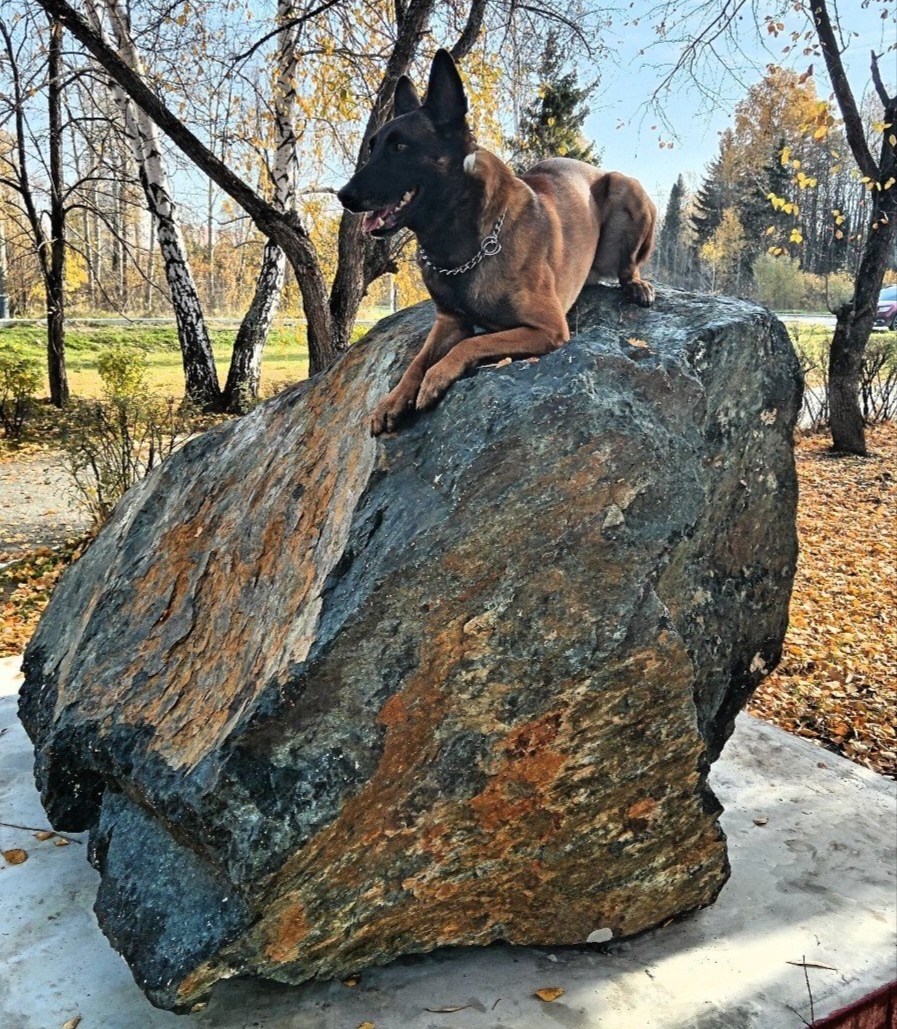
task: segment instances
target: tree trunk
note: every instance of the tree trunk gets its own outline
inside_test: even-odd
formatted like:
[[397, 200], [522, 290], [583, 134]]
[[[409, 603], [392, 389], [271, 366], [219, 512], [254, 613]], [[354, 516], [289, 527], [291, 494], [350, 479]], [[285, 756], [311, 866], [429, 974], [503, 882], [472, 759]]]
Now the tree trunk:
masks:
[[153, 307], [154, 293], [154, 271], [156, 246], [155, 233], [155, 219], [150, 214], [148, 231], [149, 235], [147, 249], [147, 258], [146, 277], [144, 285], [144, 316], [151, 316]]
[[285, 274], [286, 259], [283, 250], [276, 244], [269, 241], [264, 248], [262, 263], [252, 304], [242, 322], [234, 346], [227, 381], [224, 392], [224, 408], [229, 413], [241, 414], [246, 412], [258, 397], [262, 356], [270, 328], [279, 305]]
[[[258, 397], [262, 356], [270, 328], [279, 305], [285, 274], [285, 254], [280, 246], [269, 240], [265, 247], [253, 299], [241, 325], [234, 344], [224, 396], [225, 410], [231, 413], [244, 413]], [[295, 116], [298, 28], [294, 23], [295, 9], [291, 0], [278, 0], [277, 20], [282, 27], [278, 34], [277, 79], [274, 89], [274, 104], [276, 151], [273, 172], [275, 208], [280, 211], [293, 211], [296, 199], [297, 157], [298, 144], [295, 129]]]
[[67, 376], [65, 354], [65, 320], [64, 297], [64, 279], [60, 279], [55, 270], [45, 283], [47, 318], [47, 343], [48, 375], [51, 403], [58, 408], [66, 406], [70, 398]]
[[62, 43], [62, 26], [57, 20], [51, 19], [48, 55], [48, 105], [50, 196], [50, 259], [45, 274], [48, 370], [51, 403], [60, 409], [70, 401], [65, 360], [65, 269], [66, 259], [64, 190], [62, 156], [62, 111], [61, 107]]
[[159, 205], [160, 195], [148, 182], [146, 188], [150, 209], [157, 217], [157, 238], [165, 269], [175, 316], [185, 378], [185, 396], [191, 402], [204, 410], [219, 410], [221, 405], [221, 394], [210, 341], [196, 287], [187, 258], [179, 226], [173, 218], [162, 215]]
[[[335, 350], [340, 353], [348, 347], [357, 312], [369, 284], [384, 273], [397, 270], [387, 241], [373, 239], [362, 232], [360, 218], [344, 214], [340, 223], [338, 239], [338, 264], [330, 295], [330, 309]], [[383, 125], [391, 113], [395, 88], [399, 78], [408, 72], [419, 43], [428, 26], [434, 5], [433, 0], [416, 0], [409, 4], [400, 20], [398, 37], [383, 76], [366, 126], [356, 164], [356, 171], [365, 163], [367, 150], [366, 140]], [[479, 19], [465, 29], [465, 34], [453, 50], [456, 59], [463, 54], [462, 40], [469, 51], [482, 25], [482, 11], [479, 4], [473, 4], [470, 21], [476, 11]], [[465, 37], [472, 32], [472, 38], [468, 44]]]
[[6, 237], [2, 218], [0, 218], [0, 322], [9, 318], [8, 269]]
[[859, 391], [863, 358], [871, 333], [877, 306], [878, 296], [893, 248], [897, 223], [897, 192], [893, 188], [877, 193], [872, 222], [855, 282], [853, 299], [838, 310], [836, 326], [830, 349], [828, 394], [833, 451], [861, 455], [867, 455], [863, 417], [859, 402]]
[[[189, 401], [204, 410], [220, 409], [222, 398], [210, 340], [180, 227], [176, 207], [172, 198], [156, 126], [146, 114], [131, 103], [123, 89], [116, 85], [113, 89], [113, 97], [122, 114], [125, 132], [134, 155], [148, 208], [155, 222], [157, 240], [163, 261], [177, 327], [185, 378], [185, 394]], [[128, 23], [116, 0], [106, 0], [106, 9], [115, 33], [122, 58], [132, 70], [142, 75], [140, 56], [131, 38]], [[98, 35], [102, 35], [102, 18], [97, 5], [89, 5], [89, 16]]]
[[[897, 231], [897, 153], [884, 132], [877, 185], [869, 194], [873, 201], [873, 209], [855, 281], [853, 299], [838, 310], [836, 327], [830, 350], [828, 392], [833, 451], [866, 456], [864, 421], [859, 402], [859, 391], [864, 354], [871, 334], [884, 275], [889, 266]], [[890, 98], [885, 105], [884, 120], [893, 124], [897, 119], [897, 98]]]
[[859, 385], [863, 358], [875, 317], [878, 296], [892, 252], [897, 214], [897, 149], [894, 143], [893, 126], [897, 119], [897, 97], [888, 94], [880, 75], [878, 57], [873, 50], [871, 57], [872, 80], [883, 107], [883, 121], [893, 132], [883, 131], [880, 158], [876, 161], [869, 146], [866, 130], [841, 58], [841, 46], [830, 17], [827, 0], [814, 0], [811, 11], [834, 94], [843, 118], [845, 133], [858, 168], [868, 186], [873, 208], [850, 303], [840, 307], [830, 352], [828, 392], [833, 446], [834, 451], [862, 455], [867, 454], [862, 413], [859, 404]]
[[859, 404], [859, 388], [863, 354], [869, 333], [863, 335], [862, 328], [854, 317], [853, 305], [849, 303], [838, 309], [836, 326], [829, 353], [828, 374], [828, 400], [830, 415], [830, 424], [834, 451], [859, 455], [867, 455], [863, 418]]

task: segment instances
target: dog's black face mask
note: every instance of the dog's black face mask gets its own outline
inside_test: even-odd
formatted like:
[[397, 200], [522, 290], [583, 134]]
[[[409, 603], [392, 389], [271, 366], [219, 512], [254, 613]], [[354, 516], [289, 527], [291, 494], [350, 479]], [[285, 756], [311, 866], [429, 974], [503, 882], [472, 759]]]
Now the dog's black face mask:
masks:
[[366, 163], [338, 193], [339, 200], [350, 212], [364, 213], [363, 230], [381, 238], [404, 228], [443, 220], [447, 202], [453, 195], [452, 178], [460, 185], [464, 157], [475, 148], [466, 122], [467, 102], [461, 79], [449, 54], [440, 49], [433, 60], [425, 102], [421, 102], [410, 80], [402, 75], [395, 89], [394, 117], [369, 139], [369, 155]]

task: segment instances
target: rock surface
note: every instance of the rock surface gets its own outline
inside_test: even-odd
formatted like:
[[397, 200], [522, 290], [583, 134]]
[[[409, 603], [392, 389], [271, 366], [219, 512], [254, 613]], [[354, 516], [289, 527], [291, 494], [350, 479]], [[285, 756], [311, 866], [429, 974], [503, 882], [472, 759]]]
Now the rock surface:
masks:
[[783, 327], [767, 311], [743, 302], [663, 291], [648, 312], [622, 303], [616, 289], [588, 289], [570, 319], [576, 338], [549, 358], [478, 371], [395, 437], [369, 438], [368, 416], [421, 344], [433, 316], [425, 304], [384, 321], [327, 373], [188, 445], [130, 493], [101, 535], [59, 586], [26, 655], [20, 714], [36, 748], [36, 777], [51, 823], [60, 830], [91, 830], [91, 857], [103, 876], [96, 907], [100, 924], [154, 1004], [187, 1011], [222, 977], [250, 973], [289, 982], [342, 975], [433, 947], [506, 941], [555, 945], [630, 936], [714, 900], [729, 873], [724, 840], [706, 775], [752, 689], [779, 658], [796, 558], [796, 486], [790, 440], [800, 401], [800, 372]]

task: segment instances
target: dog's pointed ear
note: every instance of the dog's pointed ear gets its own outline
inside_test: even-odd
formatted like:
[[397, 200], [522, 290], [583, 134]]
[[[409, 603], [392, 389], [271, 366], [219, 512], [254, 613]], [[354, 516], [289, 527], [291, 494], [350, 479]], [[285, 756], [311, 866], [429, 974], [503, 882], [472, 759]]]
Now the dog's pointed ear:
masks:
[[462, 81], [451, 55], [444, 49], [439, 49], [436, 53], [432, 64], [425, 101], [425, 106], [430, 113], [437, 125], [447, 125], [463, 121], [468, 111], [468, 105]]
[[406, 75], [402, 75], [397, 82], [394, 95], [394, 116], [397, 117], [414, 111], [421, 107], [421, 101], [415, 88], [411, 81]]

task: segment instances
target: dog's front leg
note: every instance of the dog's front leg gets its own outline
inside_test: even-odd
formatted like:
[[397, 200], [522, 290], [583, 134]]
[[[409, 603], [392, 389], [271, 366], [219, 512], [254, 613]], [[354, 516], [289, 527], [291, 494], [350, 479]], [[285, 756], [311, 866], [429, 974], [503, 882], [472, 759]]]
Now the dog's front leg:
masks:
[[506, 357], [517, 358], [541, 356], [557, 349], [569, 339], [569, 332], [565, 317], [561, 316], [557, 322], [541, 328], [522, 327], [471, 337], [457, 344], [450, 352], [427, 371], [417, 392], [416, 406], [420, 411], [434, 406], [456, 380], [483, 361], [501, 359]]
[[429, 368], [441, 360], [453, 347], [472, 333], [473, 326], [452, 315], [439, 312], [423, 347], [406, 371], [398, 384], [378, 405], [372, 416], [370, 426], [372, 435], [377, 436], [386, 431], [394, 431], [405, 414], [414, 410], [420, 386]]

